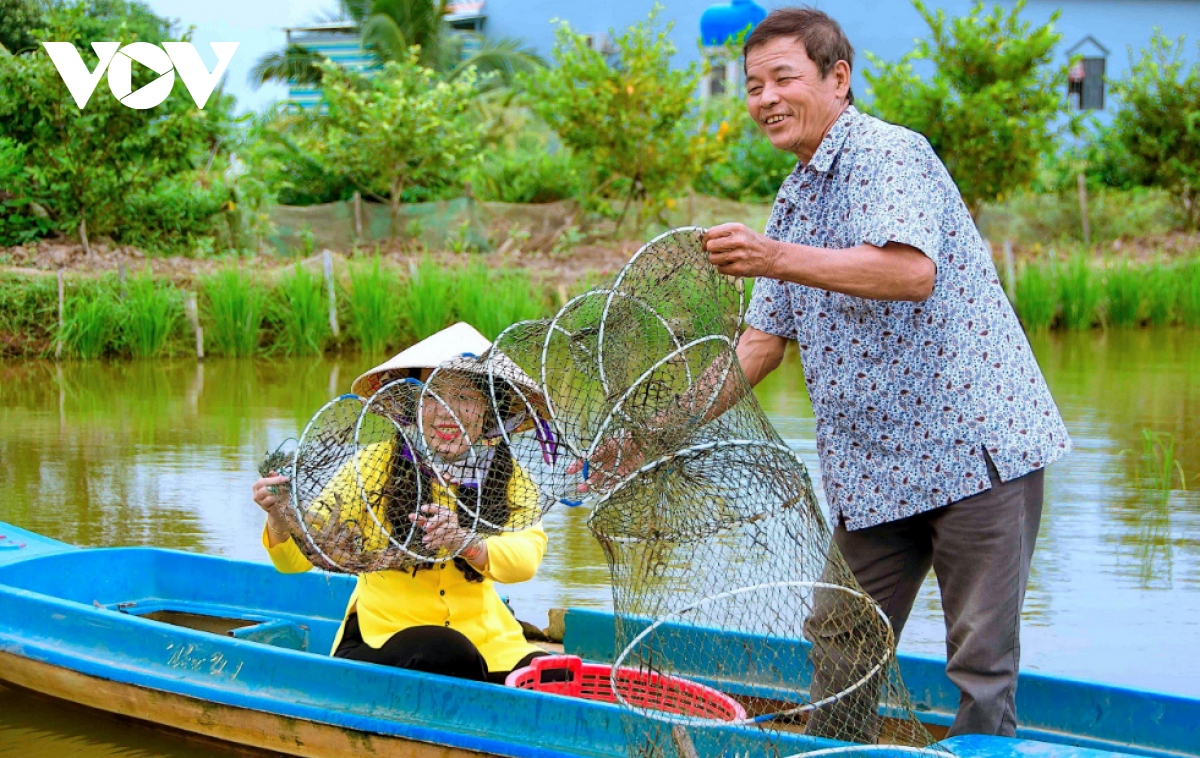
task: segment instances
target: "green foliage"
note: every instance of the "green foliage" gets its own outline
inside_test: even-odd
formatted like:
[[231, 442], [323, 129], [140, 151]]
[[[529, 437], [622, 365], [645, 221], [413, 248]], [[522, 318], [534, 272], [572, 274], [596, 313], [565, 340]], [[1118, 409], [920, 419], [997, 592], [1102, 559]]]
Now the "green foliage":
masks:
[[62, 331], [59, 336], [67, 353], [85, 360], [96, 359], [115, 349], [120, 333], [122, 317], [121, 306], [114, 293], [110, 282], [97, 283], [84, 283], [66, 298]]
[[[177, 221], [204, 235], [221, 222], [221, 209], [232, 199], [228, 189], [221, 189], [208, 172], [223, 168], [225, 157], [216, 155], [223, 137], [231, 131], [231, 97], [214, 96], [203, 111], [196, 108], [181, 79], [177, 77], [174, 91], [161, 106], [145, 111], [125, 107], [100, 86], [82, 111], [78, 108], [44, 49], [36, 46], [24, 54], [4, 57], [0, 64], [0, 137], [9, 147], [5, 161], [10, 169], [14, 160], [13, 144], [24, 148], [20, 178], [8, 180], [20, 188], [16, 201], [44, 208], [49, 219], [32, 225], [43, 232], [51, 229], [75, 237], [83, 219], [90, 238], [106, 235], [120, 242], [168, 237], [172, 230], [155, 227], [165, 219], [161, 214], [145, 220], [143, 211], [154, 207], [167, 180], [177, 189], [196, 181], [210, 184], [223, 200], [173, 210], [200, 214]], [[139, 39], [157, 43], [166, 37], [170, 27], [141, 4], [106, 0], [97, 3], [53, 6], [46, 17], [46, 28], [34, 34], [41, 39], [74, 42], [90, 69], [97, 64], [89, 43], [111, 39], [126, 43]], [[6, 223], [4, 243], [29, 237], [30, 224], [15, 229]], [[152, 73], [136, 67], [133, 88], [151, 81]]]
[[1130, 70], [1125, 79], [1113, 82], [1112, 89], [1119, 105], [1110, 128], [1104, 136], [1107, 158], [1113, 165], [1115, 173], [1123, 174], [1139, 184], [1162, 187], [1172, 193], [1189, 228], [1200, 228], [1200, 60], [1185, 68], [1183, 53], [1186, 38], [1171, 41], [1157, 29], [1148, 49], [1143, 49], [1137, 57], [1130, 53]]
[[[1082, 241], [1082, 223], [1076, 180], [1072, 177], [1069, 189], [1060, 193], [1054, 189], [1045, 193], [1024, 192], [986, 205], [978, 218], [981, 232], [992, 240], [1009, 239], [1021, 244]], [[1138, 187], [1129, 191], [1097, 186], [1089, 193], [1088, 208], [1091, 241], [1095, 244], [1167, 233], [1182, 226], [1182, 221], [1169, 194], [1159, 189]]]
[[1041, 331], [1049, 328], [1053, 322], [1058, 308], [1058, 297], [1053, 267], [1045, 262], [1026, 263], [1020, 270], [1016, 280], [1016, 290], [1015, 307], [1018, 315], [1025, 328], [1030, 331]]
[[423, 339], [453, 323], [454, 307], [452, 296], [455, 284], [454, 273], [430, 258], [423, 258], [419, 263], [411, 267], [404, 298], [404, 317], [408, 334], [415, 339]]
[[346, 293], [346, 304], [349, 317], [349, 329], [361, 349], [369, 353], [379, 353], [398, 340], [401, 315], [404, 302], [401, 294], [398, 276], [391, 268], [382, 266], [380, 257], [376, 256], [369, 262], [358, 262], [350, 268], [350, 286]]
[[545, 317], [548, 309], [542, 297], [536, 294], [528, 274], [523, 271], [503, 271], [490, 268], [485, 264], [477, 261], [460, 272], [456, 283], [454, 310], [457, 318], [469, 322], [490, 339], [495, 339], [502, 331], [513, 323]]
[[0, 0], [0, 18], [3, 22], [0, 26], [0, 48], [14, 54], [19, 54], [37, 43], [32, 33], [44, 23], [43, 3], [38, 0]]
[[298, 263], [279, 280], [274, 291], [275, 301], [272, 309], [277, 320], [278, 333], [276, 346], [288, 355], [321, 354], [329, 339], [328, 304], [322, 284], [322, 278]]
[[148, 358], [158, 354], [164, 350], [172, 334], [182, 319], [182, 304], [178, 290], [168, 282], [160, 282], [148, 273], [130, 278], [126, 295], [120, 304], [121, 317], [120, 344], [135, 358]]
[[478, 91], [475, 71], [468, 71], [452, 82], [441, 81], [434, 71], [419, 64], [414, 50], [403, 62], [389, 61], [377, 75], [370, 78], [341, 69], [332, 63], [323, 64], [326, 114], [319, 122], [321, 145], [320, 157], [325, 166], [348, 178], [367, 195], [389, 199], [394, 215], [409, 188], [435, 189], [447, 185], [460, 186], [462, 173], [478, 158], [483, 125], [472, 115], [471, 104]]
[[1149, 268], [1145, 276], [1145, 289], [1147, 306], [1147, 320], [1151, 326], [1167, 326], [1173, 321], [1178, 290], [1177, 266], [1160, 265]]
[[1102, 295], [1100, 277], [1091, 264], [1088, 256], [1084, 253], [1077, 253], [1071, 257], [1058, 272], [1058, 291], [1064, 326], [1070, 329], [1088, 329], [1097, 321], [1098, 309]]
[[1178, 271], [1179, 276], [1178, 305], [1177, 313], [1180, 321], [1183, 325], [1193, 327], [1200, 327], [1200, 255], [1179, 265]]
[[0, 137], [0, 245], [19, 245], [44, 237], [52, 230], [53, 224], [44, 212], [38, 212], [40, 207], [34, 204], [30, 196], [24, 168], [27, 147], [8, 138]]
[[699, 193], [744, 202], [773, 202], [781, 183], [796, 166], [796, 157], [790, 153], [774, 148], [761, 132], [740, 98], [720, 97], [711, 99], [706, 106], [705, 122], [716, 123], [715, 139], [722, 152], [704, 166], [694, 182], [694, 187]]
[[1122, 261], [1108, 268], [1105, 281], [1106, 321], [1108, 326], [1121, 327], [1136, 326], [1139, 322], [1143, 299], [1142, 292], [1143, 278], [1140, 270], [1135, 268], [1127, 261]]
[[230, 267], [219, 271], [205, 278], [202, 283], [204, 298], [203, 312], [206, 318], [205, 336], [208, 350], [213, 353], [231, 356], [252, 356], [258, 348], [266, 298], [264, 290], [255, 278], [236, 268]]
[[23, 355], [44, 350], [55, 337], [57, 332], [57, 291], [55, 277], [44, 276], [0, 275], [0, 355], [10, 354]]
[[[874, 98], [870, 110], [885, 120], [911, 128], [925, 136], [949, 170], [973, 214], [985, 203], [1028, 186], [1034, 177], [1039, 155], [1054, 150], [1051, 124], [1064, 108], [1064, 101], [1045, 69], [1061, 36], [1052, 29], [1058, 12], [1042, 27], [1020, 19], [1025, 0], [1019, 0], [1009, 13], [998, 5], [985, 12], [982, 1], [976, 3], [968, 15], [949, 19], [943, 10], [932, 11], [920, 0], [913, 3], [930, 28], [930, 38], [918, 40], [916, 48], [897, 62], [887, 63], [867, 54], [876, 71], [865, 74]], [[913, 63], [927, 60], [936, 66], [935, 74], [927, 81], [916, 74]]]
[[695, 64], [682, 70], [670, 66], [675, 48], [668, 38], [669, 27], [663, 28], [656, 22], [660, 7], [656, 5], [648, 20], [615, 35], [613, 61], [589, 44], [588, 36], [560, 23], [552, 56], [556, 65], [524, 78], [529, 107], [543, 119], [576, 155], [586, 155], [593, 176], [589, 182], [598, 198], [623, 199], [622, 219], [631, 202], [645, 203], [647, 210], [658, 211], [669, 197], [676, 196], [691, 183], [707, 159], [712, 143], [707, 134], [691, 129], [692, 95], [698, 84], [699, 71]]
[[548, 203], [579, 196], [584, 190], [584, 182], [577, 162], [565, 148], [552, 152], [531, 141], [523, 141], [516, 149], [500, 149], [485, 155], [485, 159], [470, 171], [469, 178], [475, 195], [479, 200], [515, 203]]

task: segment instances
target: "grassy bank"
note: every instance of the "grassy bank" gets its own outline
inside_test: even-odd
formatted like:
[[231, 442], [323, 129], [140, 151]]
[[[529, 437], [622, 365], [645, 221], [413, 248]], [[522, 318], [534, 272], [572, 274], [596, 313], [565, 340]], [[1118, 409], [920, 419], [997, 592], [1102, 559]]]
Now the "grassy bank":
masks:
[[1019, 316], [1026, 329], [1032, 331], [1053, 328], [1079, 329], [1148, 326], [1177, 326], [1200, 327], [1200, 256], [1174, 260], [1140, 263], [1127, 260], [1101, 260], [1077, 253], [1064, 260], [1048, 258], [1023, 263], [1018, 269], [1014, 293], [1010, 293]]
[[0, 356], [61, 356], [85, 360], [107, 357], [145, 358], [193, 352], [195, 343], [194, 330], [185, 315], [185, 298], [194, 293], [206, 354], [232, 356], [264, 354], [307, 355], [348, 349], [386, 354], [459, 320], [469, 321], [491, 338], [511, 322], [552, 315], [559, 295], [538, 283], [528, 271], [490, 269], [481, 262], [455, 266], [428, 260], [403, 268], [378, 258], [339, 263], [334, 276], [335, 308], [339, 330], [335, 336], [331, 323], [327, 284], [319, 266], [299, 263], [272, 271], [231, 266], [183, 283], [145, 273], [122, 280], [116, 275], [66, 276], [61, 324], [56, 276], [48, 274], [0, 274]]

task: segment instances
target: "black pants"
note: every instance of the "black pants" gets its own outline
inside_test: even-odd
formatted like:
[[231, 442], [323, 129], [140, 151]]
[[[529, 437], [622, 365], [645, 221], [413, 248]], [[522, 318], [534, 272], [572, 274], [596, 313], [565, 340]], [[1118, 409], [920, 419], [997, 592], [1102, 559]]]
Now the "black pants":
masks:
[[[362, 639], [357, 614], [351, 614], [346, 621], [343, 636], [335, 653], [335, 657], [460, 678], [502, 684], [511, 671], [489, 672], [487, 663], [474, 644], [463, 634], [450, 628], [434, 626], [411, 627], [394, 634], [379, 648], [373, 648]], [[533, 652], [523, 658], [514, 668], [526, 667], [534, 658], [549, 654], [542, 652]]]

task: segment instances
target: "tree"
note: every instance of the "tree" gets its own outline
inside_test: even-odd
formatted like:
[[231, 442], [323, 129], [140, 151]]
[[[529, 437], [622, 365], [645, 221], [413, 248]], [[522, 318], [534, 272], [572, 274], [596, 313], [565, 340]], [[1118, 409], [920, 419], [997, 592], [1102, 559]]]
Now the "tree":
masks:
[[455, 182], [479, 155], [483, 126], [472, 114], [472, 101], [478, 94], [478, 76], [471, 68], [451, 82], [443, 81], [435, 71], [420, 64], [415, 47], [404, 62], [387, 61], [378, 75], [369, 77], [343, 70], [330, 61], [322, 64], [327, 112], [319, 121], [321, 146], [312, 146], [329, 168], [347, 177], [366, 194], [390, 201], [393, 222], [406, 190], [416, 186], [430, 187]]
[[668, 37], [670, 26], [663, 28], [656, 24], [660, 6], [655, 6], [647, 21], [634, 25], [615, 38], [613, 61], [591, 45], [587, 36], [571, 29], [565, 21], [558, 27], [553, 54], [555, 65], [524, 78], [529, 107], [546, 122], [577, 155], [586, 156], [594, 175], [592, 184], [598, 197], [624, 200], [620, 216], [623, 220], [631, 202], [645, 202], [647, 210], [656, 210], [666, 200], [689, 186], [710, 152], [711, 141], [706, 131], [693, 129], [692, 96], [698, 84], [699, 70], [695, 64], [681, 70], [670, 66], [675, 49]]
[[[150, 110], [134, 110], [123, 105], [101, 88], [81, 111], [76, 105], [44, 48], [34, 47], [21, 54], [0, 56], [0, 142], [6, 143], [7, 184], [20, 190], [5, 202], [19, 214], [37, 206], [50, 216], [47, 221], [29, 221], [18, 231], [12, 220], [6, 225], [13, 235], [36, 227], [41, 234], [50, 229], [73, 235], [85, 224], [88, 235], [108, 235], [123, 241], [140, 242], [153, 232], [147, 217], [157, 215], [177, 238], [212, 225], [212, 220], [231, 199], [218, 178], [207, 178], [211, 186], [192, 186], [232, 128], [231, 98], [215, 95], [203, 111], [196, 109], [180, 78], [164, 104]], [[46, 28], [33, 32], [38, 39], [74, 42], [90, 70], [97, 64], [89, 43], [97, 39], [127, 42], [152, 34], [163, 22], [133, 14], [134, 26], [119, 18], [117, 11], [137, 4], [109, 2], [56, 6], [46, 15]], [[135, 70], [134, 89], [152, 79], [152, 73]], [[18, 159], [22, 162], [19, 176], [11, 168]]]
[[[1047, 25], [1037, 27], [1019, 18], [1026, 2], [1019, 0], [1009, 13], [997, 5], [985, 13], [982, 1], [976, 3], [968, 15], [949, 20], [943, 11], [931, 12], [921, 0], [914, 0], [914, 5], [930, 28], [930, 38], [919, 40], [915, 49], [895, 63], [885, 63], [867, 53], [877, 72], [865, 72], [873, 99], [869, 110], [885, 120], [908, 127], [924, 135], [949, 170], [973, 215], [977, 215], [983, 204], [1029, 186], [1035, 175], [1040, 155], [1054, 148], [1053, 122], [1066, 108], [1056, 76], [1046, 69], [1060, 36], [1052, 27], [1059, 15], [1056, 11]], [[925, 80], [917, 74], [913, 63], [927, 60], [936, 66], [933, 76]]]
[[1112, 91], [1119, 104], [1111, 126], [1102, 136], [1106, 161], [1114, 163], [1115, 173], [1141, 185], [1162, 187], [1171, 193], [1190, 229], [1200, 227], [1200, 60], [1186, 69], [1182, 56], [1186, 40], [1183, 36], [1172, 42], [1157, 28], [1148, 49], [1143, 49], [1137, 59], [1130, 50], [1130, 70], [1126, 78], [1112, 83]]

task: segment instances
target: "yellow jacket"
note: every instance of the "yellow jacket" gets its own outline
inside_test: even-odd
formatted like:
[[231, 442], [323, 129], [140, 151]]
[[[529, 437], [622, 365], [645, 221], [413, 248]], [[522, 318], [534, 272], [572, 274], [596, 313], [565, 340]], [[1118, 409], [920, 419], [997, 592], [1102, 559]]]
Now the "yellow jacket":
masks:
[[[358, 575], [357, 585], [348, 603], [346, 615], [356, 609], [364, 642], [379, 649], [394, 633], [413, 626], [431, 625], [455, 628], [474, 643], [493, 672], [509, 671], [525, 656], [540, 649], [526, 641], [519, 623], [498, 596], [493, 582], [514, 583], [532, 579], [545, 554], [547, 537], [540, 524], [521, 530], [487, 537], [488, 562], [481, 582], [469, 582], [453, 563], [443, 563], [414, 573], [388, 570]], [[313, 567], [291, 538], [271, 548], [265, 526], [262, 541], [274, 566], [283, 573], [302, 573]], [[516, 508], [536, 508], [536, 491], [525, 472], [515, 465], [507, 493]], [[353, 466], [348, 464], [341, 469], [326, 488], [326, 492], [358, 492]], [[454, 509], [454, 497], [434, 479], [429, 501]], [[383, 443], [364, 450], [362, 455], [381, 460], [390, 460], [392, 444]], [[344, 631], [345, 621], [335, 637], [332, 651], [336, 651]], [[363, 481], [365, 491], [378, 492], [377, 483]], [[384, 471], [384, 466], [362, 466], [363, 471]], [[313, 507], [321, 508], [321, 497]]]

